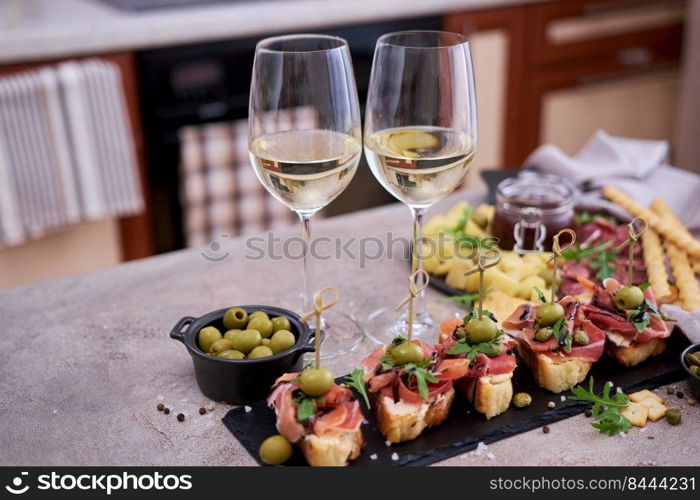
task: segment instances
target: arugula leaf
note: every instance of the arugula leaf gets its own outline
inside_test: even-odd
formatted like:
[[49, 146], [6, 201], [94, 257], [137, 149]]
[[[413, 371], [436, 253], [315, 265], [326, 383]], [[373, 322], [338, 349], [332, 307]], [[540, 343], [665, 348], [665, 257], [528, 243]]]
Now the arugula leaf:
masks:
[[648, 282], [646, 282], [639, 285], [638, 286], [639, 289], [643, 291], [650, 287], [650, 283]]
[[537, 287], [533, 287], [539, 299], [542, 303], [547, 303], [547, 300], [542, 290]]
[[593, 387], [594, 381], [592, 376], [589, 380], [589, 390], [584, 389], [582, 386], [578, 385], [572, 388], [573, 396], [568, 397], [569, 400], [578, 401], [584, 401], [592, 403], [592, 416], [595, 421], [590, 424], [601, 433], [613, 436], [622, 432], [627, 432], [631, 427], [631, 423], [627, 418], [620, 414], [620, 410], [629, 405], [629, 400], [628, 396], [621, 392], [616, 392], [612, 398], [610, 395], [610, 391], [612, 384], [608, 382], [604, 386], [602, 396], [597, 396], [594, 392]]
[[345, 378], [346, 384], [362, 397], [368, 409], [371, 407], [366, 388], [364, 377], [364, 371], [360, 368], [356, 368]]
[[614, 272], [618, 269], [610, 263], [618, 256], [615, 252], [605, 251], [598, 253], [590, 264], [590, 267], [597, 270], [596, 276], [600, 281], [612, 277]]
[[435, 383], [439, 382], [435, 375], [425, 368], [412, 363], [410, 363], [403, 366], [404, 373], [408, 373], [409, 381], [413, 378], [415, 378], [418, 387], [419, 393], [424, 400], [428, 401], [429, 397], [428, 383]]
[[463, 212], [454, 227], [447, 230], [447, 232], [452, 233], [463, 233], [466, 227], [474, 212], [472, 208], [464, 207]]
[[601, 252], [605, 250], [611, 246], [612, 242], [608, 241], [592, 247], [582, 249], [581, 245], [577, 244], [576, 249], [572, 248], [568, 249], [562, 253], [562, 257], [568, 260], [574, 260], [579, 264], [583, 258], [588, 258], [593, 255]]
[[478, 357], [479, 353], [483, 353], [489, 356], [493, 356], [499, 354], [501, 341], [503, 334], [500, 330], [495, 338], [487, 342], [483, 342], [475, 344], [470, 344], [466, 338], [461, 338], [455, 346], [448, 350], [448, 354], [455, 355], [466, 354], [466, 358], [469, 360], [470, 364]]
[[391, 370], [394, 368], [393, 357], [390, 355], [385, 355], [380, 357], [379, 362], [380, 360], [380, 371], [382, 372], [386, 372]]
[[560, 318], [552, 327], [553, 334], [559, 345], [566, 353], [570, 353], [572, 348], [572, 340], [573, 342], [572, 334], [565, 325], [564, 318]]
[[627, 312], [627, 321], [633, 323], [638, 332], [642, 333], [648, 325], [650, 321], [650, 317], [646, 310], [640, 309], [634, 309]]
[[306, 396], [301, 396], [293, 401], [298, 404], [297, 411], [297, 420], [301, 423], [306, 423], [315, 413], [316, 407], [315, 402], [319, 398], [313, 398]]
[[574, 220], [575, 225], [584, 225], [595, 221], [595, 219], [603, 219], [615, 223], [617, 222], [615, 218], [611, 216], [603, 214], [592, 214], [589, 212], [585, 211], [579, 213], [575, 215]]

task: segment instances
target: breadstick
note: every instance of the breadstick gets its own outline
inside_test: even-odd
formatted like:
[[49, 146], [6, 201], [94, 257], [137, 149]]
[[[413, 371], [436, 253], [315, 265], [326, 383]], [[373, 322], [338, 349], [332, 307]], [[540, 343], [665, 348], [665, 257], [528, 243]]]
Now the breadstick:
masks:
[[672, 294], [668, 279], [661, 242], [657, 233], [652, 230], [648, 230], [642, 236], [643, 257], [647, 272], [649, 282], [659, 303], [666, 303], [670, 299]]
[[700, 274], [700, 259], [696, 259], [691, 262], [691, 265], [696, 275], [699, 274]]
[[653, 198], [651, 205], [651, 209], [668, 224], [672, 225], [685, 235], [684, 237], [695, 240], [694, 236], [689, 232], [685, 226], [679, 219], [667, 203], [661, 198]]
[[675, 279], [676, 286], [678, 287], [680, 300], [686, 310], [691, 311], [700, 308], [700, 288], [690, 265], [687, 254], [683, 252], [675, 245], [668, 241], [664, 241], [664, 245], [670, 262], [673, 275]]
[[700, 257], [700, 242], [688, 236], [673, 225], [666, 224], [663, 219], [653, 212], [639, 204], [618, 188], [611, 186], [606, 186], [602, 191], [605, 196], [625, 209], [632, 215], [636, 217], [643, 217], [647, 222], [649, 226], [665, 239], [682, 249], [693, 257]]

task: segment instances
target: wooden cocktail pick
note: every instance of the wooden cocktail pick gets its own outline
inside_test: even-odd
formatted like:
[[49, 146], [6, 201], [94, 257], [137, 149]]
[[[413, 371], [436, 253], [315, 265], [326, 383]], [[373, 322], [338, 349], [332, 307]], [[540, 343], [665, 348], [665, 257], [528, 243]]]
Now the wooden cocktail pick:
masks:
[[[628, 259], [627, 282], [627, 286], [632, 286], [633, 274], [633, 263], [634, 243], [648, 230], [648, 224], [645, 218], [640, 217], [636, 217], [627, 225], [628, 231], [628, 239], [617, 247], [618, 252], [628, 246]], [[639, 225], [639, 230], [637, 230], [636, 225]]]
[[484, 272], [489, 268], [496, 266], [501, 261], [501, 255], [499, 250], [495, 249], [490, 249], [485, 252], [479, 254], [477, 265], [477, 267], [463, 274], [466, 276], [479, 272], [479, 292], [478, 313], [477, 318], [481, 320], [483, 309], [483, 304], [484, 288], [483, 281]]
[[[323, 311], [324, 311], [336, 305], [340, 299], [340, 295], [338, 289], [333, 286], [326, 286], [314, 294], [313, 298], [314, 310], [307, 313], [301, 317], [301, 321], [306, 322], [314, 315], [316, 319], [315, 326], [315, 368], [320, 368], [321, 362], [320, 358], [321, 346], [321, 320]], [[328, 302], [324, 301], [324, 295], [330, 292], [332, 295]]]
[[[548, 262], [552, 262], [552, 287], [550, 303], [554, 303], [556, 299], [556, 295], [559, 287], [558, 270], [558, 260], [562, 253], [575, 244], [576, 240], [576, 234], [570, 227], [559, 231], [553, 238], [552, 251], [553, 255]], [[569, 234], [571, 241], [562, 247], [560, 243], [560, 237], [565, 234]]]
[[[408, 325], [407, 338], [410, 343], [412, 337], [413, 323], [415, 314], [414, 313], [414, 299], [427, 287], [429, 280], [429, 276], [427, 272], [421, 269], [414, 272], [408, 277], [409, 289], [409, 295], [396, 308], [398, 311], [408, 303]], [[419, 285], [418, 277], [422, 277], [421, 284]]]

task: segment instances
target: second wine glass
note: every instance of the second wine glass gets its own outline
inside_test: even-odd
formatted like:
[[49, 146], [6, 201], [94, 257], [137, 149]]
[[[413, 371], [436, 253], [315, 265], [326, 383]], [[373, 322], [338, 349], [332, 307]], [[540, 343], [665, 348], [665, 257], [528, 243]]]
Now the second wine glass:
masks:
[[[385, 189], [409, 207], [413, 216], [412, 272], [422, 269], [422, 218], [428, 207], [445, 197], [463, 182], [477, 147], [476, 101], [471, 55], [467, 40], [460, 34], [435, 31], [406, 31], [383, 35], [377, 42], [371, 74], [365, 119], [364, 149], [372, 172]], [[392, 308], [385, 308], [369, 314], [366, 333], [376, 342], [386, 344], [396, 335], [405, 335], [407, 328], [407, 316], [391, 314]], [[426, 309], [422, 293], [415, 305], [414, 336], [425, 335], [434, 328], [434, 320]]]
[[[257, 44], [251, 87], [249, 113], [249, 150], [251, 163], [258, 178], [270, 194], [298, 214], [302, 225], [304, 273], [304, 312], [312, 311], [313, 273], [310, 264], [310, 221], [312, 216], [338, 196], [352, 180], [361, 155], [361, 133], [359, 105], [350, 55], [346, 41], [337, 37], [318, 35], [292, 35], [264, 39]], [[334, 310], [325, 315], [324, 357], [331, 357], [354, 348], [364, 337], [361, 327], [352, 316]]]

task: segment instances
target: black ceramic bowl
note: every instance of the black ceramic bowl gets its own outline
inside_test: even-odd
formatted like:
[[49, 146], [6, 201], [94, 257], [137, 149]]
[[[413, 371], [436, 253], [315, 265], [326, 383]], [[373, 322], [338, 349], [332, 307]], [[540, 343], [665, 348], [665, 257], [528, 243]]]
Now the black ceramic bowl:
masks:
[[228, 360], [216, 358], [206, 354], [197, 346], [197, 334], [203, 327], [214, 326], [223, 333], [227, 330], [223, 325], [223, 316], [228, 308], [214, 311], [198, 318], [184, 317], [178, 321], [170, 333], [171, 338], [181, 341], [186, 347], [193, 360], [195, 376], [201, 392], [210, 399], [235, 404], [245, 404], [264, 399], [276, 379], [284, 373], [302, 371], [302, 354], [314, 351], [313, 339], [315, 334], [306, 324], [301, 322], [299, 315], [288, 310], [272, 306], [250, 305], [233, 307], [241, 307], [249, 313], [258, 310], [266, 312], [270, 317], [283, 316], [287, 317], [291, 324], [291, 331], [296, 338], [296, 344], [289, 349], [269, 357], [250, 360]]
[[695, 398], [700, 399], [700, 376], [693, 374], [690, 370], [685, 360], [685, 355], [691, 353], [700, 352], [700, 343], [696, 343], [688, 346], [681, 354], [680, 358], [681, 364], [688, 377], [688, 383], [693, 394]]

